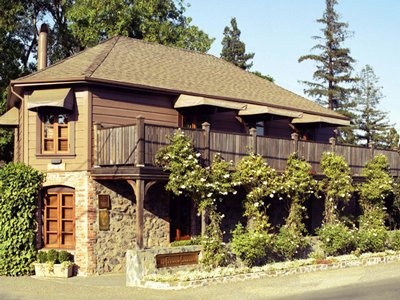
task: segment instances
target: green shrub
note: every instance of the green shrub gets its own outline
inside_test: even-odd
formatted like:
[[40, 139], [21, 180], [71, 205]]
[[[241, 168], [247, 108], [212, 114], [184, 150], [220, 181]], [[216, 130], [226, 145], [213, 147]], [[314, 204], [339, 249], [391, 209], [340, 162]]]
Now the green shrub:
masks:
[[259, 232], [252, 230], [247, 230], [239, 223], [232, 232], [232, 237], [231, 246], [232, 252], [248, 266], [260, 265], [267, 262], [269, 258], [268, 256], [271, 252], [271, 235], [266, 232]]
[[362, 229], [360, 229], [357, 234], [357, 247], [361, 253], [370, 252], [380, 252], [385, 250], [385, 245], [387, 238], [387, 230], [383, 226], [381, 227]]
[[186, 240], [180, 240], [171, 242], [170, 246], [172, 247], [187, 246], [196, 245], [200, 245], [201, 243], [201, 237], [199, 237], [195, 236], [190, 239]]
[[355, 236], [354, 235], [354, 231], [350, 229], [342, 223], [337, 223], [335, 224], [326, 224], [321, 227], [317, 231], [318, 236], [321, 242], [321, 247], [326, 255], [339, 255], [348, 254], [355, 250], [356, 244]]
[[72, 254], [67, 251], [63, 250], [58, 252], [58, 261], [59, 263], [68, 262], [72, 262], [73, 259]]
[[284, 226], [281, 228], [274, 241], [274, 246], [273, 244], [274, 251], [280, 259], [285, 260], [289, 260], [299, 256], [306, 248], [309, 245], [306, 240], [304, 236], [294, 230]]
[[39, 263], [43, 263], [47, 262], [47, 252], [45, 251], [39, 251], [37, 256]]
[[58, 261], [58, 254], [57, 250], [53, 249], [52, 249], [47, 252], [47, 260], [48, 262], [57, 263]]
[[388, 234], [387, 239], [387, 245], [389, 249], [397, 251], [400, 251], [400, 230], [396, 230], [394, 231], [390, 231], [386, 234]]

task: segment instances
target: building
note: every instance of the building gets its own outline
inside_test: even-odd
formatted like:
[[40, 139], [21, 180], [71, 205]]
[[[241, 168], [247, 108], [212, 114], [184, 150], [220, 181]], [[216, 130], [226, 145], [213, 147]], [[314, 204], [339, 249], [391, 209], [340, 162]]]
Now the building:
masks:
[[[154, 164], [154, 153], [167, 141], [165, 136], [180, 126], [195, 139], [203, 154], [210, 158], [213, 152], [225, 152], [228, 158], [236, 160], [244, 155], [247, 145], [259, 150], [285, 152], [280, 160], [296, 146], [309, 140], [322, 143], [325, 150], [333, 146], [327, 142], [336, 126], [349, 125], [349, 119], [213, 56], [123, 37], [115, 37], [48, 67], [45, 48], [39, 51], [39, 71], [11, 82], [7, 103], [8, 112], [0, 117], [0, 126], [15, 127], [15, 143], [14, 160], [25, 163], [47, 174], [39, 200], [39, 218], [38, 247], [72, 250], [81, 275], [118, 271], [124, 268], [124, 256], [127, 249], [166, 246], [174, 239], [187, 238], [198, 231], [198, 224], [194, 217], [195, 210], [189, 202], [182, 203], [168, 195], [163, 188], [167, 175]], [[46, 29], [40, 32], [40, 46], [45, 47]], [[265, 145], [277, 141], [274, 147]], [[291, 138], [294, 132], [296, 145]]]

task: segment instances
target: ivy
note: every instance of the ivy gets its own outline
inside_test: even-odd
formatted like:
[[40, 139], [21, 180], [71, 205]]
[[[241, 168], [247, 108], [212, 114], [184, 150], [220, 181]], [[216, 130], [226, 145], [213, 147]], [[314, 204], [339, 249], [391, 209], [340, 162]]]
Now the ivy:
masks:
[[30, 167], [19, 163], [10, 163], [0, 169], [0, 271], [0, 275], [16, 276], [30, 274], [32, 270], [31, 265], [36, 258], [35, 235], [36, 227], [35, 212], [37, 208], [38, 196], [38, 192], [44, 179], [44, 175]]

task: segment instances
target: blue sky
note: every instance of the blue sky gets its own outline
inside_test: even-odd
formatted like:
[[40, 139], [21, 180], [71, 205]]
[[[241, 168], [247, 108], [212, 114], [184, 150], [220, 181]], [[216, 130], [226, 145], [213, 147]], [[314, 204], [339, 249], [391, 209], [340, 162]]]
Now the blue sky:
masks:
[[[316, 19], [321, 18], [325, 8], [325, 0], [186, 0], [190, 5], [185, 14], [192, 18], [192, 24], [199, 27], [215, 39], [209, 53], [219, 57], [222, 47], [221, 43], [225, 26], [230, 25], [231, 17], [236, 17], [238, 26], [241, 31], [241, 39], [246, 45], [246, 52], [255, 52], [252, 69], [272, 76], [277, 84], [287, 89], [304, 96], [303, 91], [304, 87], [298, 80], [312, 80], [312, 74], [315, 69], [312, 61], [298, 63], [298, 57], [310, 53], [311, 48], [317, 43], [311, 36], [320, 35], [321, 24], [317, 23]], [[400, 0], [338, 0], [337, 11], [341, 16], [340, 20], [349, 24], [348, 30], [353, 33], [352, 37], [348, 38], [344, 46], [351, 50], [351, 56], [356, 60], [355, 73], [357, 73], [367, 64], [371, 65], [378, 78], [384, 97], [381, 101], [379, 108], [389, 113], [389, 118], [392, 123], [396, 123], [396, 129], [400, 128], [400, 57]]]

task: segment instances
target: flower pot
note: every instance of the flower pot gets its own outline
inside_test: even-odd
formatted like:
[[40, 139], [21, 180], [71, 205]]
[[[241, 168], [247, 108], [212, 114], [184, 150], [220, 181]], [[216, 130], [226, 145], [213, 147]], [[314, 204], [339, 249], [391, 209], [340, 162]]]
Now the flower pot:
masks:
[[40, 277], [58, 277], [67, 278], [72, 276], [73, 274], [73, 264], [58, 264], [40, 263], [36, 263], [34, 264], [35, 268], [35, 276]]

